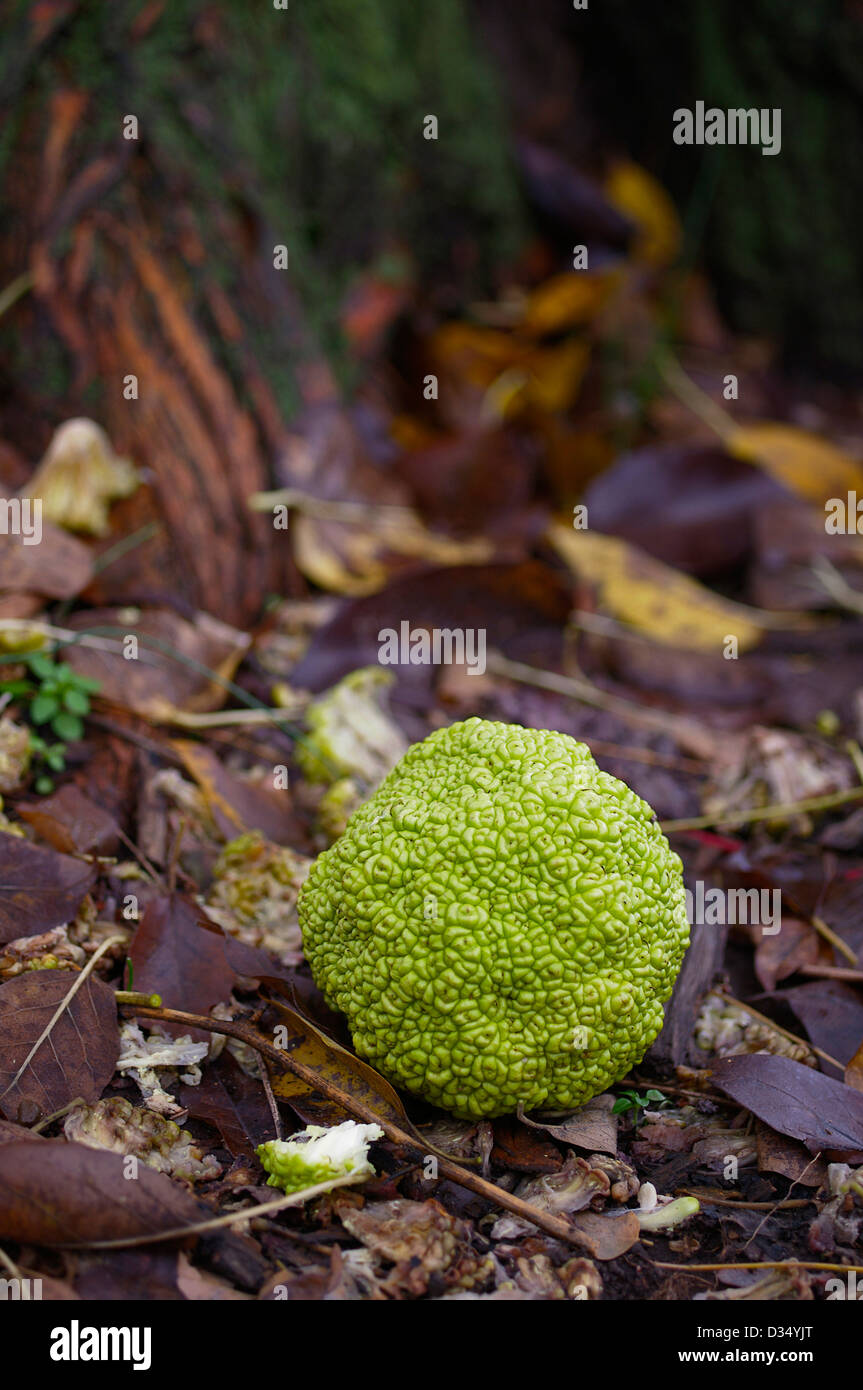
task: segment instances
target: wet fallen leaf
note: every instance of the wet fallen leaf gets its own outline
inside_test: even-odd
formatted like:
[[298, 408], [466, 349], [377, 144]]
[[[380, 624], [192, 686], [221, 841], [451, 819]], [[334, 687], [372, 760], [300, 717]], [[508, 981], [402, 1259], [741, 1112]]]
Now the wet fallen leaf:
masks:
[[193, 1118], [203, 1120], [217, 1128], [229, 1152], [234, 1155], [252, 1159], [257, 1145], [273, 1137], [273, 1119], [261, 1080], [250, 1076], [239, 1065], [227, 1049], [215, 1061], [204, 1068], [200, 1084], [196, 1086], [182, 1085], [179, 1094], [180, 1102]]
[[760, 1172], [778, 1173], [805, 1187], [816, 1188], [825, 1180], [827, 1165], [823, 1160], [813, 1160], [812, 1156], [802, 1144], [776, 1131], [761, 1121], [756, 1124], [758, 1168]]
[[[292, 674], [292, 681], [316, 692], [333, 685], [351, 670], [377, 663], [380, 648], [379, 630], [393, 626], [397, 632], [405, 614], [410, 614], [412, 628], [471, 628], [486, 631], [488, 649], [495, 647], [529, 661], [535, 651], [559, 653], [569, 602], [566, 586], [547, 565], [531, 561], [516, 565], [462, 566], [394, 579], [381, 593], [343, 603], [330, 621], [316, 631], [307, 651]], [[434, 673], [429, 667], [400, 666], [395, 669], [398, 683], [426, 684]]]
[[295, 517], [291, 529], [295, 562], [305, 577], [326, 591], [350, 595], [372, 594], [384, 586], [393, 569], [404, 569], [406, 564], [455, 565], [488, 561], [493, 553], [492, 543], [482, 536], [461, 540], [430, 531], [414, 513], [402, 515], [400, 508], [398, 516], [379, 511], [377, 517], [363, 522], [343, 522], [301, 513]]
[[863, 1151], [863, 1094], [811, 1068], [784, 1057], [753, 1054], [725, 1057], [711, 1066], [712, 1080], [717, 1087], [781, 1133], [802, 1141], [810, 1151]]
[[126, 1160], [119, 1155], [96, 1151], [77, 1144], [51, 1140], [0, 1144], [0, 1238], [47, 1246], [64, 1246], [94, 1241], [133, 1238], [187, 1226], [210, 1214], [176, 1182], [139, 1164], [136, 1181], [128, 1181]]
[[552, 413], [567, 409], [575, 401], [590, 359], [591, 345], [587, 339], [571, 337], [550, 346], [539, 345], [517, 334], [467, 323], [447, 323], [438, 330], [431, 343], [433, 358], [440, 372], [456, 383], [465, 382], [478, 393], [487, 394], [497, 416], [508, 418], [529, 407]]
[[33, 1132], [25, 1126], [0, 1118], [0, 1145], [12, 1142], [20, 1142], [24, 1140], [38, 1140], [44, 1137]]
[[482, 425], [437, 438], [413, 449], [400, 460], [397, 469], [427, 521], [445, 531], [474, 536], [479, 534], [494, 540], [498, 559], [521, 559], [527, 544], [542, 532], [545, 522], [545, 510], [535, 502], [537, 455], [511, 427]]
[[[52, 1113], [79, 1097], [88, 1102], [96, 1102], [113, 1075], [120, 1048], [115, 992], [91, 974], [83, 983], [52, 1025], [51, 1021], [77, 979], [68, 971], [46, 970], [21, 974], [0, 986], [0, 1111], [10, 1119], [16, 1118], [29, 1103], [42, 1115]], [[48, 1035], [33, 1052], [36, 1043], [50, 1024]]]
[[770, 935], [763, 934], [758, 942], [754, 962], [756, 974], [764, 989], [773, 991], [778, 981], [794, 974], [802, 966], [815, 963], [819, 955], [819, 938], [811, 924], [789, 916], [783, 916], [780, 930]]
[[178, 1277], [178, 1251], [165, 1244], [143, 1249], [137, 1248], [102, 1251], [79, 1251], [67, 1257], [74, 1270], [74, 1285], [77, 1297], [91, 1302], [132, 1301], [139, 1299], [145, 1290], [148, 1300], [179, 1300]]
[[813, 1044], [840, 1062], [849, 1064], [863, 1037], [863, 1000], [858, 989], [842, 981], [834, 980], [816, 980], [781, 991], [775, 998], [787, 1004], [801, 1022]]
[[43, 932], [72, 920], [95, 879], [95, 870], [93, 866], [48, 849], [36, 846], [17, 836], [0, 833], [0, 943]]
[[749, 562], [755, 550], [760, 518], [788, 495], [780, 485], [751, 464], [728, 456], [721, 448], [688, 444], [656, 444], [620, 455], [592, 481], [580, 499], [587, 508], [591, 530], [631, 542], [671, 567], [702, 578], [725, 574]]
[[164, 1006], [206, 1014], [212, 1006], [229, 998], [237, 973], [229, 963], [225, 953], [228, 939], [216, 930], [208, 931], [200, 923], [206, 914], [190, 899], [176, 893], [152, 900], [146, 907], [131, 946], [130, 955], [133, 964], [135, 988], [142, 992], [159, 994]]
[[506, 1116], [494, 1120], [494, 1145], [491, 1156], [492, 1162], [498, 1166], [514, 1172], [538, 1174], [558, 1172], [563, 1163], [559, 1150], [552, 1144], [530, 1130], [527, 1120]]

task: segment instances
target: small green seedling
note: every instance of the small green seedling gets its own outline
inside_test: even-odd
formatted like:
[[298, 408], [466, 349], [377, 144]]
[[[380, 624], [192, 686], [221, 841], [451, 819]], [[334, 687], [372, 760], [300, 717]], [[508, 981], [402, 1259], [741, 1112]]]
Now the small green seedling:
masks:
[[668, 1104], [667, 1098], [659, 1091], [655, 1089], [648, 1089], [642, 1097], [634, 1090], [624, 1091], [616, 1100], [612, 1108], [612, 1114], [628, 1114], [637, 1130], [642, 1118], [642, 1111], [655, 1103]]
[[[84, 731], [83, 717], [90, 711], [90, 695], [99, 689], [99, 682], [79, 675], [67, 664], [41, 652], [26, 655], [24, 662], [30, 675], [0, 683], [0, 693], [8, 694], [25, 708], [31, 726], [30, 745], [37, 774], [34, 785], [36, 791], [43, 794], [52, 791], [54, 785], [50, 773], [64, 771], [67, 744], [81, 738]], [[55, 735], [54, 741], [36, 732], [36, 728]]]

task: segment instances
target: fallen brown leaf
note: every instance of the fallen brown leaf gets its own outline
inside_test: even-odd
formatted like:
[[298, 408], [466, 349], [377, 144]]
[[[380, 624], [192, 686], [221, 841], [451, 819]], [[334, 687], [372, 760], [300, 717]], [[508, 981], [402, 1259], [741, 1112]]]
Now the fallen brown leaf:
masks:
[[0, 1144], [0, 1238], [47, 1246], [67, 1246], [102, 1240], [134, 1238], [189, 1225], [210, 1214], [178, 1184], [140, 1163], [134, 1181], [127, 1178], [127, 1160], [122, 1156], [90, 1149], [78, 1144], [51, 1140]]
[[78, 977], [66, 971], [45, 970], [21, 974], [0, 986], [0, 1111], [12, 1120], [30, 1103], [41, 1114], [52, 1113], [79, 1097], [90, 1103], [98, 1100], [114, 1072], [120, 1046], [114, 991], [91, 974], [75, 993], [21, 1073], [21, 1067]]
[[72, 920], [95, 879], [95, 870], [93, 866], [48, 849], [36, 846], [18, 836], [0, 833], [0, 943], [46, 931]]
[[19, 802], [16, 806], [17, 814], [34, 828], [38, 836], [62, 853], [110, 855], [118, 845], [117, 827], [114, 818], [88, 797], [73, 783], [68, 783], [52, 795], [35, 802]]
[[802, 1141], [810, 1152], [829, 1151], [863, 1152], [863, 1094], [808, 1067], [784, 1057], [754, 1054], [730, 1056], [719, 1060], [710, 1068], [714, 1084], [739, 1104], [744, 1106], [779, 1132]]

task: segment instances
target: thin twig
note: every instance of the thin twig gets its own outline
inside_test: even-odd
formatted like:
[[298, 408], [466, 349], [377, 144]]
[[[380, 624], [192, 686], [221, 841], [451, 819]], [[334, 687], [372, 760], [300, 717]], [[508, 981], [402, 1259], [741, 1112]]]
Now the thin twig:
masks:
[[863, 750], [856, 739], [850, 739], [845, 742], [846, 750], [854, 763], [861, 784], [863, 784]]
[[0, 294], [0, 317], [4, 314], [26, 293], [32, 288], [35, 282], [35, 278], [29, 270], [20, 274], [8, 284]]
[[158, 886], [163, 886], [162, 877], [143, 852], [125, 833], [119, 826], [117, 832], [120, 839], [135, 857], [150, 879]]
[[668, 734], [698, 757], [711, 758], [717, 753], [718, 740], [713, 732], [684, 717], [643, 707], [603, 690], [584, 679], [561, 675], [506, 658], [497, 651], [491, 651], [487, 659], [487, 669], [493, 674], [551, 691], [617, 715], [628, 722]]
[[421, 524], [418, 514], [409, 507], [387, 504], [341, 501], [316, 498], [297, 489], [284, 488], [272, 491], [255, 493], [248, 498], [247, 504], [251, 510], [259, 512], [271, 511], [276, 505], [282, 505], [318, 519], [346, 522], [352, 524], [370, 524], [379, 529], [388, 525], [401, 529], [407, 526], [420, 530]]
[[863, 983], [863, 970], [825, 965], [811, 964], [797, 967], [799, 973], [810, 977], [842, 980], [854, 983]]
[[846, 790], [790, 803], [779, 803], [764, 807], [738, 811], [716, 812], [701, 816], [660, 822], [660, 828], [667, 834], [687, 830], [722, 827], [732, 827], [736, 825], [770, 819], [787, 819], [802, 813], [832, 809], [848, 802], [863, 799], [863, 786], [856, 786]]
[[781, 1200], [777, 1203], [773, 1202], [754, 1202], [731, 1198], [708, 1195], [703, 1188], [682, 1189], [676, 1189], [676, 1195], [687, 1195], [694, 1196], [705, 1205], [721, 1205], [739, 1209], [756, 1211], [763, 1210], [769, 1213], [782, 1209], [795, 1209], [814, 1204], [815, 1198]]
[[273, 1121], [276, 1140], [283, 1140], [282, 1118], [273, 1091], [266, 1059], [264, 1059], [261, 1068], [261, 1079]]
[[4, 1250], [0, 1246], [0, 1262], [9, 1272], [13, 1278], [21, 1279], [21, 1271]]
[[737, 429], [736, 423], [731, 415], [723, 409], [687, 375], [676, 358], [669, 352], [663, 352], [658, 355], [657, 363], [661, 376], [681, 402], [716, 433], [723, 441], [727, 441]]
[[838, 606], [857, 614], [863, 614], [863, 592], [852, 587], [825, 556], [817, 556], [812, 565], [812, 571], [824, 590]]
[[88, 1104], [82, 1096], [78, 1096], [67, 1104], [50, 1114], [44, 1117], [36, 1124], [31, 1127], [31, 1133], [39, 1133], [48, 1127], [58, 1119], [62, 1117], [78, 1107]]
[[222, 726], [252, 726], [260, 724], [276, 725], [279, 718], [292, 717], [299, 715], [311, 700], [312, 695], [298, 696], [290, 705], [256, 710], [225, 710], [206, 713], [187, 711], [176, 708], [160, 713], [160, 722], [194, 730], [214, 728]]
[[721, 1263], [704, 1263], [684, 1265], [657, 1261], [652, 1262], [655, 1267], [686, 1272], [697, 1272], [735, 1270], [780, 1269], [810, 1269], [834, 1271], [840, 1273], [854, 1272], [863, 1273], [863, 1265], [853, 1265], [791, 1259], [787, 1260]]
[[[784, 1203], [781, 1201], [776, 1203], [771, 1211], [768, 1211], [758, 1224], [750, 1237], [745, 1244], [743, 1248], [747, 1250], [764, 1225], [770, 1218]], [[809, 1170], [818, 1160], [822, 1156], [819, 1150], [806, 1166], [802, 1173], [792, 1183], [788, 1190], [789, 1194], [798, 1185]]]
[[838, 952], [845, 957], [851, 967], [856, 967], [858, 963], [858, 957], [851, 947], [821, 918], [813, 915], [810, 920], [813, 927], [819, 935], [831, 945]]

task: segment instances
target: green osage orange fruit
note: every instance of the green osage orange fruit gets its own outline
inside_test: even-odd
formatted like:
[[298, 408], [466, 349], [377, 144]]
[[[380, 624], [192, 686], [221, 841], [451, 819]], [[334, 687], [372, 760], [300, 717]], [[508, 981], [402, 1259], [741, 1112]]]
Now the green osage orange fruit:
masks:
[[353, 814], [342, 837], [316, 860], [298, 898], [304, 949], [316, 982], [331, 1006], [346, 1015], [356, 1051], [395, 1083], [460, 1117], [491, 1117], [523, 1107], [565, 1109], [579, 1106], [626, 1074], [655, 1038], [689, 939], [682, 869], [647, 804], [619, 780], [599, 770], [587, 746], [562, 733], [473, 719], [444, 728], [410, 748], [370, 799]]

